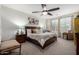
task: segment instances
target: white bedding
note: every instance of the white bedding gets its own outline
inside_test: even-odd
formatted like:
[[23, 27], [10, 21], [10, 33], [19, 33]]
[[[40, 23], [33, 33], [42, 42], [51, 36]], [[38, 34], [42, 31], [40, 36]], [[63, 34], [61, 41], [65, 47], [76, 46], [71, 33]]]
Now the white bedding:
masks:
[[50, 32], [52, 33], [46, 32], [48, 33], [38, 33], [40, 34], [34, 33], [30, 33], [26, 35], [31, 38], [36, 40], [43, 46], [46, 40], [47, 40], [51, 37], [57, 36], [55, 35], [57, 34]]

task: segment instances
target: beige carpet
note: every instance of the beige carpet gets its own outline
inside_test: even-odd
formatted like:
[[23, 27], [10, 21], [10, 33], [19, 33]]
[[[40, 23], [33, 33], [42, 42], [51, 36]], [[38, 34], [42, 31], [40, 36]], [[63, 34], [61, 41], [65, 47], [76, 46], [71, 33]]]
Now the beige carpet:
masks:
[[58, 38], [56, 42], [53, 43], [45, 49], [43, 50], [37, 46], [31, 43], [27, 42], [22, 44], [22, 54], [25, 55], [75, 55], [76, 53], [76, 46], [75, 46], [73, 41], [71, 40], [67, 40], [59, 38]]

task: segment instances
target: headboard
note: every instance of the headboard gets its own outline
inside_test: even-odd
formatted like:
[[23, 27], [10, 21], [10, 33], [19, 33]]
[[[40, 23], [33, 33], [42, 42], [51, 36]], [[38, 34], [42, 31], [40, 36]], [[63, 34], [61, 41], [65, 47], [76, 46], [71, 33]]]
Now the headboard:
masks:
[[31, 29], [31, 33], [33, 33], [35, 29], [40, 29], [42, 27], [36, 26], [25, 26], [25, 32], [27, 36], [27, 29]]

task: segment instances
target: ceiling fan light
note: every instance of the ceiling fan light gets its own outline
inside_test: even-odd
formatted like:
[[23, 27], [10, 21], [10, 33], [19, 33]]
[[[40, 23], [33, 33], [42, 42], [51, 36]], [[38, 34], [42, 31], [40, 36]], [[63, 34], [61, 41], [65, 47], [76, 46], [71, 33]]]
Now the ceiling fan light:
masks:
[[46, 10], [46, 7], [44, 7], [44, 10]]
[[47, 15], [47, 12], [43, 12], [43, 15]]

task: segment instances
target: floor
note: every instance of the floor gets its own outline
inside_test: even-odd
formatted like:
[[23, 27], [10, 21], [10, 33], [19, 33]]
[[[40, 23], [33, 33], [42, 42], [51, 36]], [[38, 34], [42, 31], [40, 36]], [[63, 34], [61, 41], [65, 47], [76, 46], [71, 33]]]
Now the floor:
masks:
[[22, 44], [22, 54], [25, 55], [75, 55], [76, 53], [76, 47], [73, 41], [71, 40], [69, 40], [58, 38], [57, 41], [56, 41], [49, 46], [43, 50], [37, 46], [31, 43], [27, 42]]

